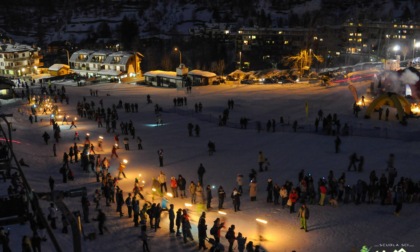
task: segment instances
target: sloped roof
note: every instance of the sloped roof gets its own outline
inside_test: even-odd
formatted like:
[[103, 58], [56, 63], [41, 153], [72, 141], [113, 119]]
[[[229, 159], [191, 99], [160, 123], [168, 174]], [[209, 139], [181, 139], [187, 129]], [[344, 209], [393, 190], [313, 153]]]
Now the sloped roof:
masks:
[[64, 64], [54, 64], [47, 69], [50, 71], [58, 71], [63, 68], [69, 69], [70, 67], [68, 65]]
[[188, 75], [194, 75], [206, 77], [209, 78], [218, 76], [215, 73], [206, 71], [198, 70], [192, 70], [188, 72]]

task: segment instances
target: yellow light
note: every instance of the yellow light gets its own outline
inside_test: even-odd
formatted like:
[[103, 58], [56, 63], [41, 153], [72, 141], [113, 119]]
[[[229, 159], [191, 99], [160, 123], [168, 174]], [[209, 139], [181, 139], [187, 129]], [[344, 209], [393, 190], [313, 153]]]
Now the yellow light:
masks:
[[185, 207], [192, 207], [193, 205], [189, 203], [185, 203], [185, 205], [184, 203]]
[[103, 137], [101, 136], [99, 136], [99, 139], [103, 139]]
[[74, 120], [77, 120], [77, 117], [75, 117]]
[[166, 195], [169, 197], [173, 197], [172, 193], [167, 193]]
[[142, 183], [145, 184], [145, 182], [146, 181], [142, 180]]
[[138, 176], [141, 177], [142, 176], [139, 172]]
[[86, 136], [90, 136], [90, 133], [86, 133]]
[[152, 191], [155, 192], [157, 190], [154, 188], [152, 188]]
[[123, 161], [124, 164], [127, 164], [128, 162], [125, 158]]
[[218, 211], [218, 213], [223, 215], [227, 215], [227, 213], [222, 211]]
[[265, 224], [269, 223], [265, 220], [257, 218], [256, 221], [260, 222], [261, 223]]

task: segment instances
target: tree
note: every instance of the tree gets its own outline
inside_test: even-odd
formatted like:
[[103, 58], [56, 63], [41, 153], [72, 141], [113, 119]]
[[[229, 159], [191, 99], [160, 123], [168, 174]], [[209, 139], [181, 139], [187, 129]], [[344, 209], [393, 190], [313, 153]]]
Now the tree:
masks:
[[138, 26], [136, 20], [127, 18], [125, 15], [120, 26], [120, 40], [122, 43], [124, 49], [130, 50], [134, 48], [134, 41], [137, 41], [138, 35]]
[[222, 60], [220, 60], [216, 62], [212, 62], [211, 69], [212, 72], [214, 72], [219, 75], [223, 75], [225, 68], [225, 62], [222, 58]]
[[98, 25], [97, 29], [97, 33], [100, 38], [108, 38], [112, 37], [112, 33], [110, 27], [107, 22], [102, 22]]
[[315, 54], [313, 52], [311, 49], [305, 49], [300, 51], [297, 55], [291, 56], [287, 56], [283, 58], [283, 63], [284, 61], [285, 65], [289, 65], [299, 70], [300, 76], [303, 76], [304, 71], [308, 71], [313, 63], [313, 59], [315, 58], [320, 64], [324, 61], [323, 57]]

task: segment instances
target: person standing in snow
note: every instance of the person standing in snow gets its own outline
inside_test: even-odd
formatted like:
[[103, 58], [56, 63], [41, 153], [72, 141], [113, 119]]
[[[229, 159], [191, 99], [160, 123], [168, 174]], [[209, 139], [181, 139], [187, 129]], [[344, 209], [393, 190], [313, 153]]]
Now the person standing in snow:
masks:
[[237, 244], [238, 250], [240, 252], [244, 252], [245, 248], [246, 240], [247, 242], [247, 237], [243, 237], [242, 233], [240, 232], [239, 231], [237, 238], [237, 242], [238, 246]]
[[401, 186], [399, 186], [401, 185], [397, 186], [394, 198], [394, 203], [395, 201], [396, 207], [394, 213], [397, 216], [399, 216], [402, 208], [403, 202], [403, 194]]
[[186, 181], [180, 173], [178, 177], [177, 183], [180, 193], [181, 198], [185, 198], [186, 196], [186, 191], [185, 193], [186, 185]]
[[339, 136], [337, 134], [335, 141], [335, 153], [339, 153], [340, 151], [341, 140]]
[[210, 209], [211, 207], [212, 194], [210, 185], [207, 185], [206, 190], [206, 195], [207, 205], [207, 209]]
[[266, 192], [267, 190], [267, 203], [272, 203], [273, 201], [273, 182], [271, 178], [269, 178], [267, 183], [267, 187]]
[[176, 178], [173, 176], [172, 175], [170, 182], [170, 184], [172, 192], [173, 197], [176, 198], [178, 197], [178, 186]]
[[241, 195], [243, 192], [242, 186], [243, 184], [243, 176], [242, 174], [238, 174], [236, 179], [237, 185], [238, 190]]
[[204, 200], [203, 187], [202, 187], [200, 182], [197, 182], [195, 193], [196, 197], [196, 203], [199, 204], [204, 204]]
[[324, 203], [327, 192], [327, 189], [323, 181], [320, 185], [319, 189], [320, 193], [320, 197], [319, 204], [320, 206], [324, 206]]
[[262, 151], [259, 151], [258, 158], [259, 171], [262, 172], [263, 170], [263, 165], [265, 160], [264, 155]]
[[163, 149], [159, 149], [157, 152], [159, 159], [159, 166], [162, 167], [163, 167]]
[[44, 141], [46, 144], [47, 146], [48, 144], [48, 142], [50, 138], [50, 135], [45, 131], [43, 135], [42, 136], [44, 140]]
[[115, 144], [112, 148], [112, 152], [111, 157], [112, 159], [115, 155], [116, 157], [117, 158], [118, 158], [117, 149], [116, 145]]
[[52, 229], [56, 229], [57, 228], [56, 226], [57, 210], [54, 206], [54, 203], [50, 203], [50, 207], [48, 209], [48, 218], [50, 221], [50, 225]]
[[161, 193], [163, 194], [163, 189], [165, 189], [165, 193], [167, 193], [166, 177], [166, 175], [162, 172], [164, 171], [161, 171], [158, 177], [158, 181], [160, 184]]
[[85, 196], [82, 196], [81, 202], [82, 206], [84, 221], [85, 223], [89, 223], [90, 222], [89, 219], [89, 211], [90, 203], [87, 197], [87, 196], [83, 195]]
[[200, 250], [202, 247], [205, 251], [207, 248], [205, 244], [205, 239], [207, 238], [207, 234], [206, 232], [207, 228], [206, 221], [206, 213], [204, 212], [202, 212], [201, 216], [198, 223], [198, 233], [199, 245], [198, 249]]
[[231, 195], [231, 197], [233, 201], [234, 211], [237, 212], [235, 211], [240, 211], [240, 198], [241, 194], [235, 187]]
[[195, 204], [196, 202], [196, 186], [194, 182], [192, 180], [189, 186], [189, 192], [191, 196], [191, 204]]
[[49, 183], [50, 191], [53, 192], [54, 190], [54, 186], [55, 182], [53, 178], [50, 176], [49, 179]]
[[249, 192], [250, 200], [252, 201], [256, 201], [257, 193], [257, 184], [255, 180], [251, 180], [250, 184], [249, 185], [250, 189], [249, 187]]
[[182, 210], [183, 209], [179, 208], [176, 213], [176, 217], [175, 222], [177, 228], [176, 235], [176, 236], [180, 236], [181, 234], [180, 230], [182, 217]]
[[307, 227], [307, 221], [309, 218], [309, 214], [310, 216], [309, 210], [306, 205], [307, 204], [302, 204], [301, 208], [299, 209], [298, 218], [300, 218], [301, 228], [302, 229], [306, 231], [304, 232], [308, 232]]
[[223, 204], [226, 197], [226, 194], [222, 186], [219, 186], [218, 191], [218, 198], [219, 202], [218, 207], [219, 211], [221, 209], [223, 209]]
[[142, 144], [142, 139], [139, 137], [137, 137], [137, 140], [138, 150], [142, 150], [143, 149]]
[[232, 252], [233, 252], [233, 245], [236, 239], [235, 232], [234, 233], [235, 227], [235, 225], [231, 225], [231, 226], [228, 230], [225, 236], [226, 240], [227, 239], [229, 243], [229, 250], [227, 251]]
[[202, 163], [201, 162], [197, 172], [198, 174], [200, 184], [203, 184], [203, 177], [206, 171]]
[[188, 216], [187, 211], [188, 210], [184, 209], [181, 221], [182, 227], [182, 231], [184, 243], [187, 243], [187, 238], [190, 238], [192, 242], [193, 241], [194, 241], [193, 237], [192, 237], [190, 220], [189, 214]]
[[172, 204], [170, 204], [170, 207], [168, 211], [169, 220], [170, 224], [169, 222], [169, 227], [170, 233], [175, 233], [174, 224], [175, 218], [174, 205]]
[[296, 189], [293, 188], [290, 193], [289, 196], [290, 205], [289, 204], [289, 201], [288, 204], [290, 206], [290, 208], [290, 213], [295, 213], [295, 205], [298, 199], [298, 195]]

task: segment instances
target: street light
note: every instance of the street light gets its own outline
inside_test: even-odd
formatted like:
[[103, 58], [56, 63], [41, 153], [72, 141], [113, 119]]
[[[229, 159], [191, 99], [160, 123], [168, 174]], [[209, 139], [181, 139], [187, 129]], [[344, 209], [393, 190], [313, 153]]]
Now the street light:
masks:
[[415, 57], [415, 51], [418, 50], [416, 49], [420, 47], [420, 41], [416, 42], [416, 39], [414, 39], [413, 48], [413, 61]]
[[242, 53], [240, 50], [239, 55], [239, 69], [241, 69]]
[[393, 50], [395, 54], [395, 57], [397, 55], [397, 51], [401, 50], [400, 49], [400, 46], [399, 45], [395, 45], [393, 48]]
[[180, 48], [175, 47], [174, 50], [174, 51], [178, 51], [179, 53], [179, 58], [180, 60], [179, 59], [180, 63], [180, 67], [182, 63], [182, 52], [178, 49]]

